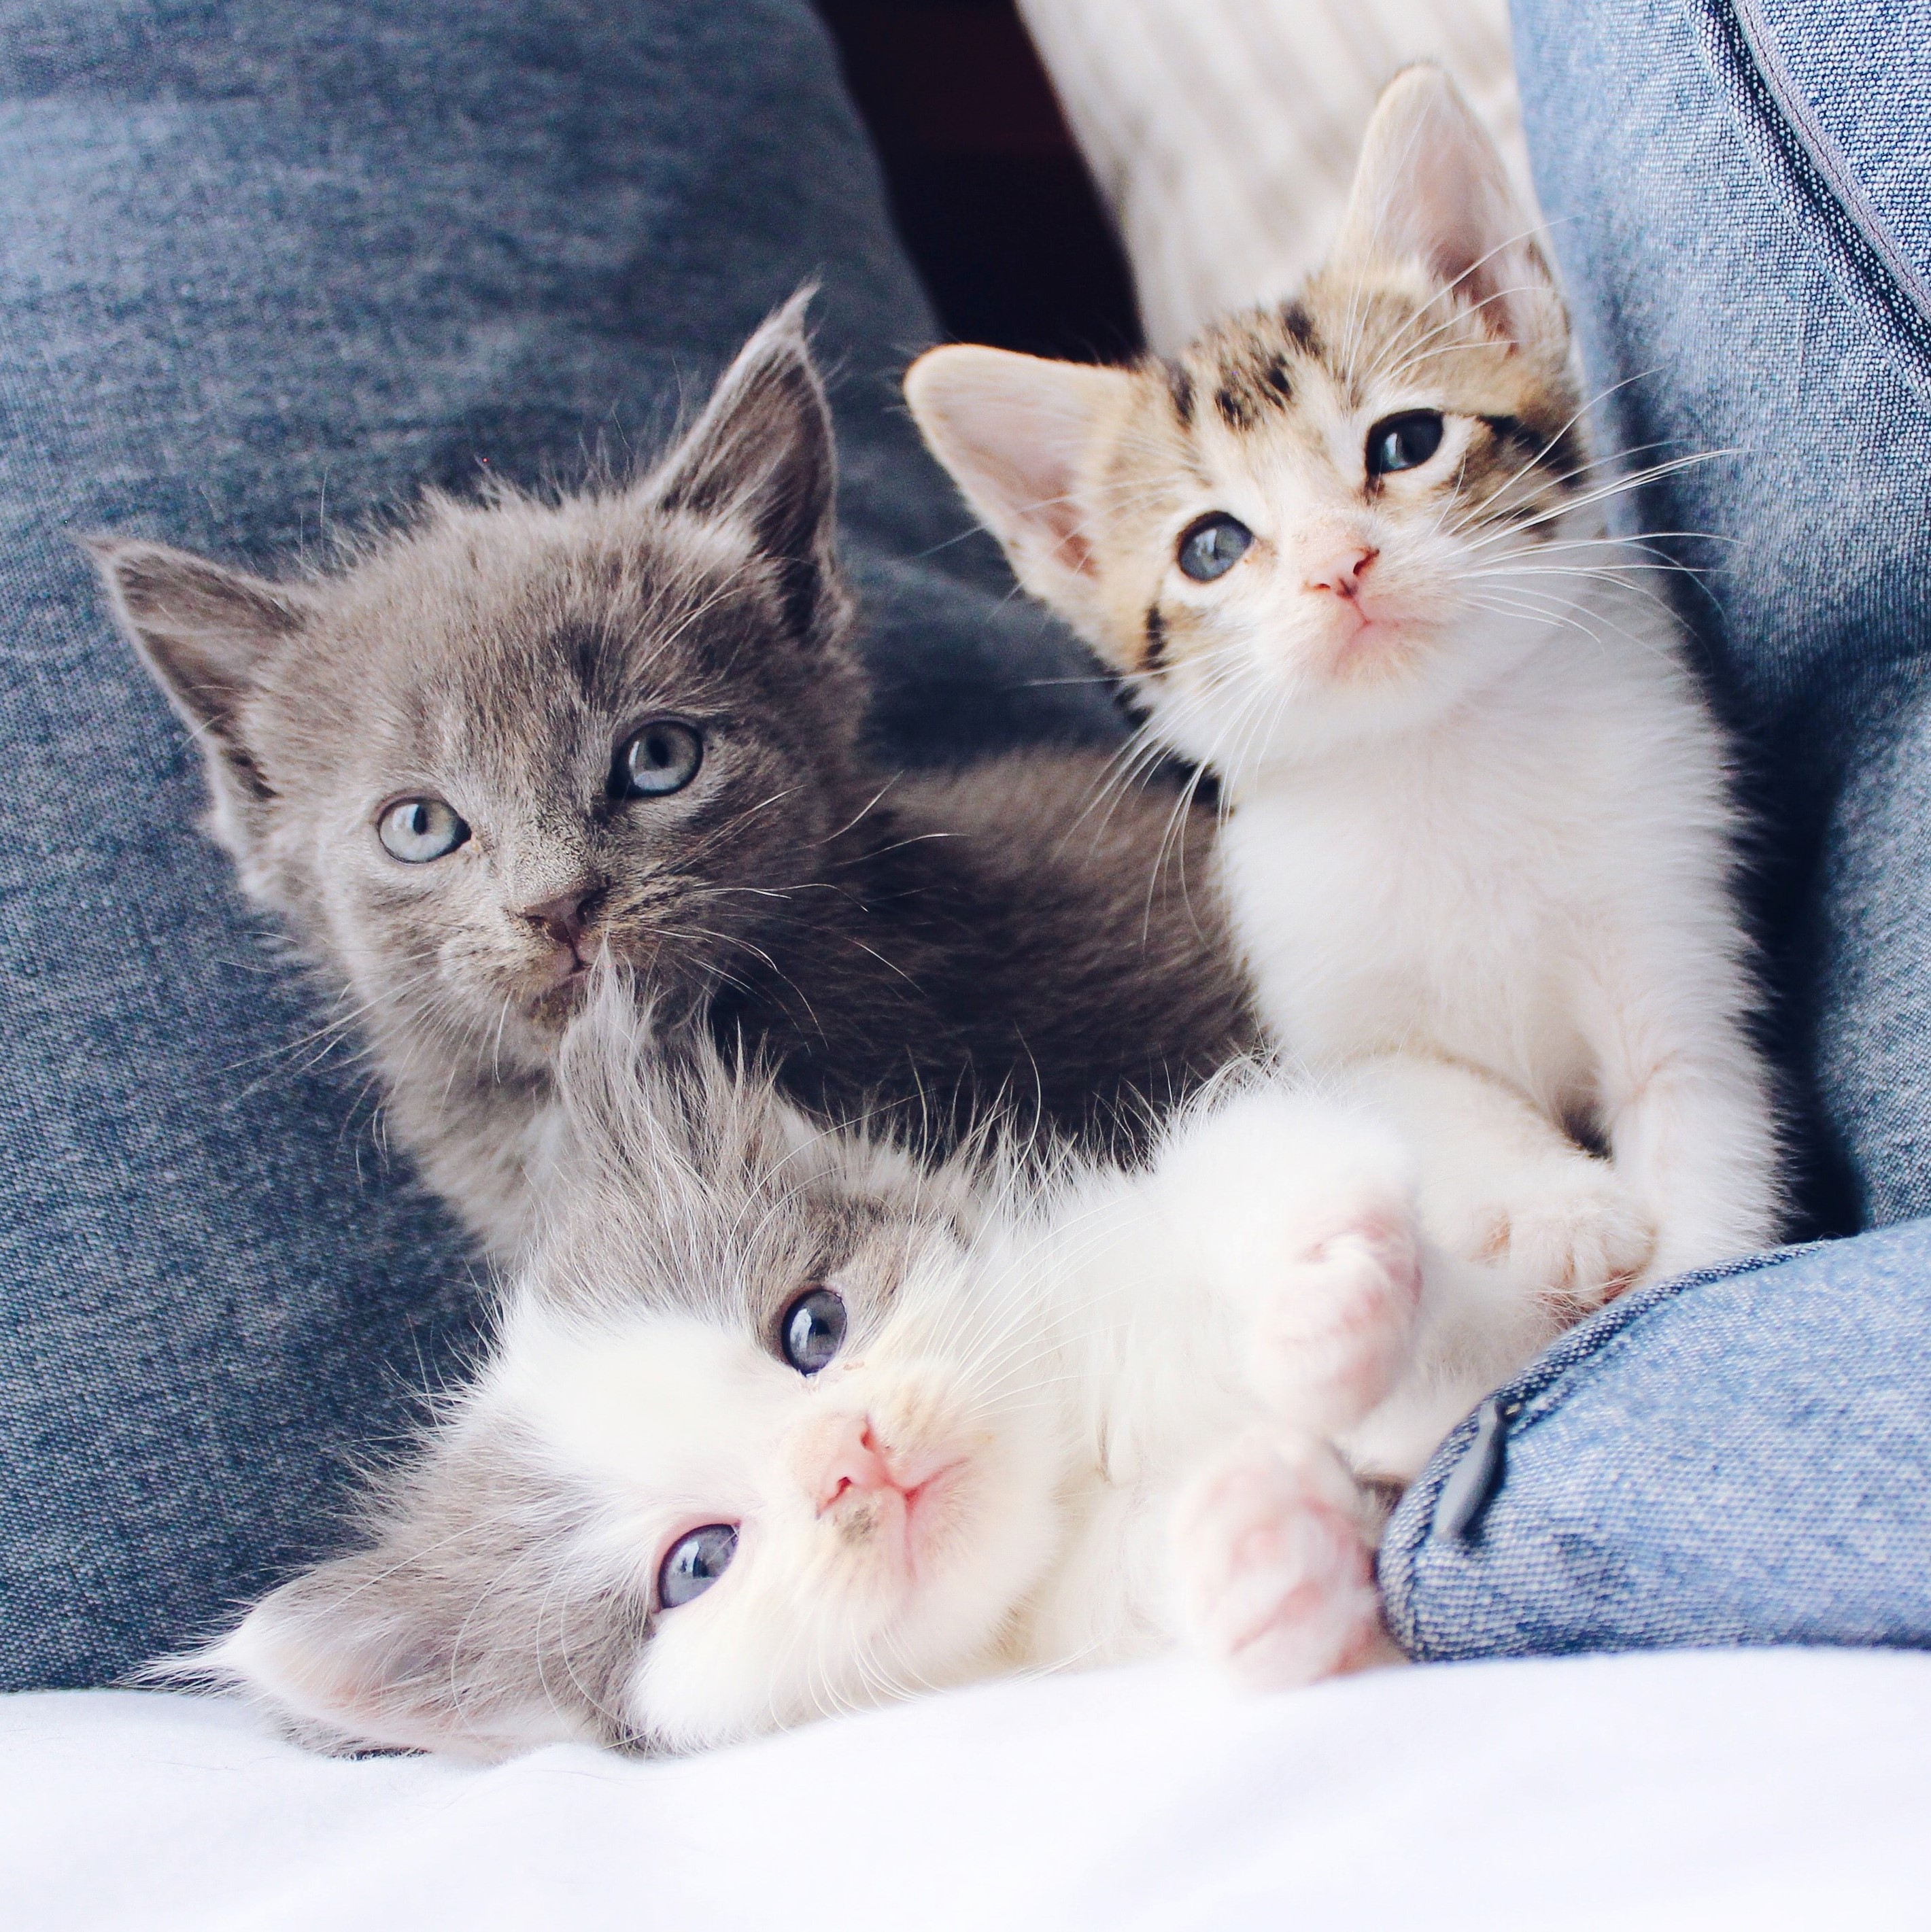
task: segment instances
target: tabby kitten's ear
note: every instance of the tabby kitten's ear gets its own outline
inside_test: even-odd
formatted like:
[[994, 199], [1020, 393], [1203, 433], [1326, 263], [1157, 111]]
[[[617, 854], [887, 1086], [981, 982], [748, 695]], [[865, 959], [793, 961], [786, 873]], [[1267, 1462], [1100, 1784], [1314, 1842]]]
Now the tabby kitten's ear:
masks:
[[1378, 265], [1400, 268], [1417, 262], [1439, 286], [1473, 311], [1500, 340], [1561, 359], [1568, 344], [1566, 312], [1546, 260], [1533, 237], [1534, 224], [1517, 199], [1498, 149], [1451, 79], [1438, 68], [1419, 64], [1400, 73], [1383, 92], [1370, 123], [1339, 236], [1328, 267], [1346, 273]]
[[1102, 450], [1131, 404], [1133, 377], [1120, 370], [1056, 362], [980, 346], [953, 345], [929, 350], [908, 370], [904, 390], [913, 416], [933, 453], [950, 472], [975, 514], [1001, 542], [1021, 584], [1084, 629], [1097, 612], [1092, 510], [1084, 496]]
[[766, 320], [720, 379], [699, 419], [641, 487], [645, 500], [658, 508], [739, 522], [747, 529], [758, 554], [779, 566], [786, 614], [805, 642], [830, 643], [841, 628], [845, 604], [837, 574], [836, 509], [836, 465], [832, 416], [805, 333], [805, 314], [815, 290], [808, 286]]
[[302, 590], [272, 584], [179, 550], [149, 542], [97, 537], [84, 540], [104, 579], [117, 620], [173, 706], [202, 742], [218, 783], [226, 778], [245, 800], [258, 801], [270, 795], [242, 731], [242, 706], [261, 670], [302, 633], [314, 610]]

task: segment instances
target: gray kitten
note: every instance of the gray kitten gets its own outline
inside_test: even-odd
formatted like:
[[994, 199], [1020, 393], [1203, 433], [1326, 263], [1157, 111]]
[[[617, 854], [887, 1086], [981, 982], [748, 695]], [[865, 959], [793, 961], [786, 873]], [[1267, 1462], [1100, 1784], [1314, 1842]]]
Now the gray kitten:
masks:
[[93, 547], [120, 622], [207, 754], [213, 835], [233, 856], [249, 896], [278, 913], [374, 1049], [393, 1135], [497, 1256], [517, 1250], [554, 1124], [553, 1062], [594, 958], [607, 955], [635, 976], [668, 1039], [696, 1032], [769, 1060], [787, 1096], [838, 1121], [884, 1108], [941, 1147], [990, 1101], [1092, 1144], [1137, 1144], [1152, 1112], [1248, 1043], [1251, 1016], [1220, 922], [1207, 815], [1137, 788], [1092, 810], [1107, 764], [1099, 753], [1029, 752], [950, 776], [892, 778], [860, 747], [866, 690], [835, 547], [833, 452], [828, 409], [804, 338], [801, 297], [764, 325], [721, 381], [700, 420], [652, 472], [631, 485], [541, 502], [506, 491], [479, 505], [432, 496], [413, 526], [370, 544], [341, 575], [271, 583], [153, 543], [101, 539]]

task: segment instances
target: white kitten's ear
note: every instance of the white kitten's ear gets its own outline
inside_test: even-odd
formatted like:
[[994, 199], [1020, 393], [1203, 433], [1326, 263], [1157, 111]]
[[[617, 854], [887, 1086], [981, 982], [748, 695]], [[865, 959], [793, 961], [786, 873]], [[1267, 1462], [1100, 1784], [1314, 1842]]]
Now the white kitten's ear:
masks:
[[1095, 452], [1131, 404], [1132, 378], [1124, 370], [1047, 360], [984, 346], [956, 344], [931, 350], [913, 364], [904, 381], [907, 403], [929, 446], [952, 476], [977, 515], [1002, 544], [1021, 584], [1080, 625], [1092, 614], [1095, 592], [1091, 511], [1082, 496]]
[[152, 543], [95, 536], [83, 540], [103, 578], [117, 620], [175, 709], [201, 739], [212, 760], [254, 797], [266, 796], [266, 788], [240, 731], [240, 707], [262, 668], [299, 636], [314, 613], [306, 593], [224, 567], [188, 553]]
[[721, 377], [700, 418], [642, 487], [644, 500], [665, 508], [740, 520], [749, 527], [758, 552], [783, 566], [787, 605], [801, 637], [818, 638], [837, 614], [826, 607], [835, 596], [836, 460], [831, 413], [806, 338], [804, 317], [815, 289], [806, 286], [761, 325]]
[[1419, 262], [1437, 283], [1479, 315], [1495, 336], [1521, 346], [1561, 352], [1568, 338], [1566, 314], [1548, 266], [1533, 236], [1533, 224], [1515, 196], [1497, 146], [1447, 74], [1433, 66], [1417, 65], [1400, 73], [1382, 94], [1368, 129], [1350, 197], [1331, 262], [1341, 266]]
[[536, 1666], [518, 1662], [496, 1678], [490, 1670], [492, 1636], [485, 1608], [490, 1576], [479, 1573], [466, 1593], [433, 1564], [383, 1547], [324, 1564], [278, 1588], [254, 1609], [234, 1633], [210, 1651], [155, 1673], [228, 1682], [264, 1700], [307, 1741], [329, 1748], [431, 1750], [485, 1760], [581, 1732], [542, 1696]]

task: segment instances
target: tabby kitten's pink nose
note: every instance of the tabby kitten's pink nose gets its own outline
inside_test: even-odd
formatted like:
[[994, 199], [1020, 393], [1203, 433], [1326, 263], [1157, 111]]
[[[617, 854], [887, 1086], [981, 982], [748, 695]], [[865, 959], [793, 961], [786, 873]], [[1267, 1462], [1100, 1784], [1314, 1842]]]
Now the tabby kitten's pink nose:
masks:
[[1351, 544], [1309, 571], [1305, 585], [1309, 590], [1330, 592], [1350, 600], [1359, 594], [1362, 579], [1380, 554], [1377, 548]]
[[520, 908], [518, 915], [536, 925], [556, 944], [575, 952], [584, 929], [584, 910], [594, 893], [595, 887], [586, 883], [556, 897]]

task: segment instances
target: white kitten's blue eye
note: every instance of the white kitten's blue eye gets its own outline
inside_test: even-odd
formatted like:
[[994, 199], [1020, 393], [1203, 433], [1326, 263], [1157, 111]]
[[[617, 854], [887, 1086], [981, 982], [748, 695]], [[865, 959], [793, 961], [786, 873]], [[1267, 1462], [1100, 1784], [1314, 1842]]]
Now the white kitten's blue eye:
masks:
[[470, 836], [470, 827], [446, 802], [430, 796], [402, 800], [386, 808], [378, 820], [377, 831], [382, 844], [392, 856], [407, 864], [422, 864], [440, 859], [462, 845]]
[[665, 1556], [657, 1578], [659, 1606], [666, 1610], [677, 1607], [703, 1594], [719, 1579], [733, 1559], [738, 1539], [738, 1528], [734, 1525], [713, 1524], [694, 1530], [681, 1538]]
[[685, 789], [695, 777], [703, 760], [703, 738], [695, 728], [679, 720], [659, 719], [645, 724], [620, 746], [615, 757], [610, 784], [611, 795], [619, 799], [665, 796]]
[[846, 1337], [847, 1318], [844, 1302], [835, 1292], [820, 1286], [800, 1296], [786, 1309], [780, 1325], [780, 1342], [785, 1360], [803, 1376], [816, 1375], [835, 1358]]
[[1419, 466], [1437, 453], [1443, 440], [1444, 425], [1442, 414], [1434, 411], [1410, 411], [1384, 418], [1375, 424], [1368, 432], [1365, 453], [1368, 475], [1373, 477]]
[[1210, 582], [1224, 575], [1239, 562], [1253, 543], [1253, 532], [1230, 514], [1216, 512], [1199, 519], [1183, 533], [1178, 544], [1177, 560], [1183, 573], [1196, 582]]

